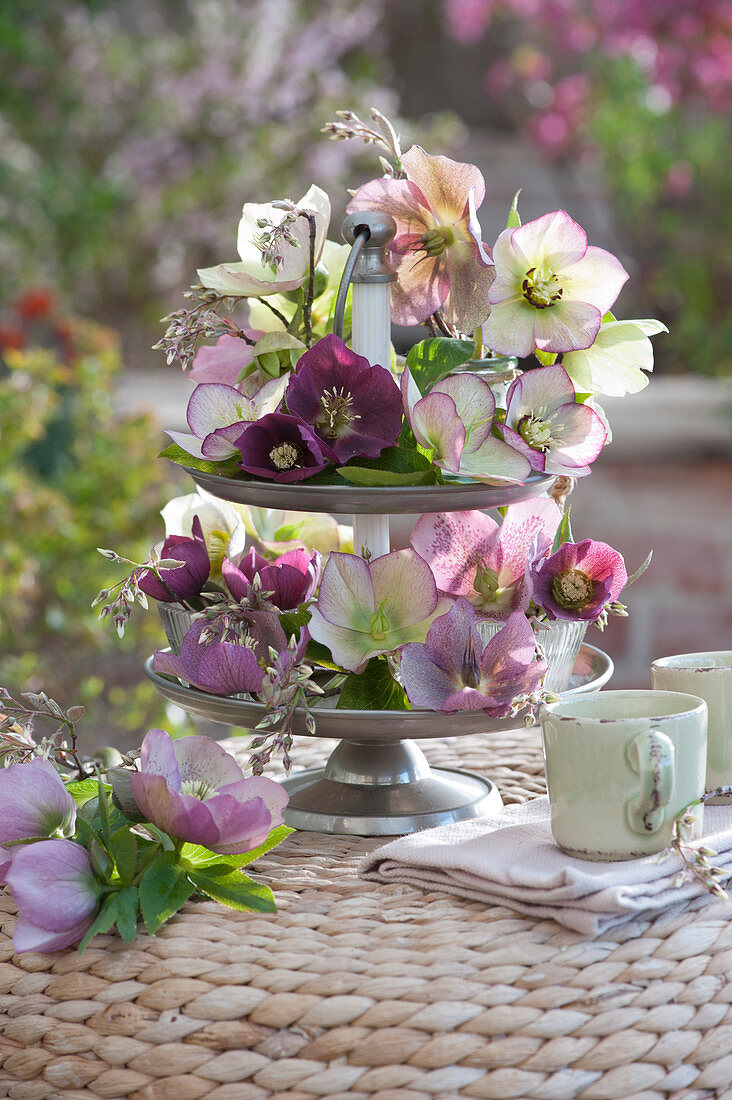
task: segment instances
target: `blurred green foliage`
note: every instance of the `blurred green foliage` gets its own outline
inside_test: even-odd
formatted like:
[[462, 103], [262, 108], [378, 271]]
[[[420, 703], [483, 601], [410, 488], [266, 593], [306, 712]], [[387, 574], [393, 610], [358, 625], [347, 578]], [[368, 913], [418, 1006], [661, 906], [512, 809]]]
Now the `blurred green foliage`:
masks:
[[133, 748], [150, 725], [169, 725], [169, 716], [152, 686], [142, 681], [141, 661], [163, 640], [156, 616], [140, 616], [122, 641], [90, 605], [97, 592], [117, 579], [95, 548], [112, 546], [143, 560], [163, 530], [158, 510], [174, 490], [161, 463], [151, 462], [151, 444], [158, 427], [145, 417], [120, 418], [113, 409], [112, 386], [120, 365], [117, 339], [111, 331], [93, 323], [59, 315], [49, 294], [36, 290], [20, 299], [13, 314], [0, 327], [0, 437], [4, 446], [0, 474], [0, 513], [4, 517], [0, 577], [0, 683], [13, 691], [44, 689], [66, 706], [82, 702], [89, 709], [81, 728], [87, 747], [110, 742]]

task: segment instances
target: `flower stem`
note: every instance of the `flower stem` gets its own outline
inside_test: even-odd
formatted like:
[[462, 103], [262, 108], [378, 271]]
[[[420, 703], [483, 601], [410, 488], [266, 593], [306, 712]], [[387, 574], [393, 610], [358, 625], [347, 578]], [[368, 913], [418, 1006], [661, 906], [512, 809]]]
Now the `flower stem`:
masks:
[[303, 307], [303, 318], [305, 341], [308, 350], [312, 344], [312, 308], [314, 293], [315, 259], [316, 229], [315, 215], [304, 211], [300, 214], [307, 219], [309, 226], [309, 268], [308, 285]]
[[256, 301], [266, 306], [278, 319], [282, 323], [286, 330], [289, 330], [289, 325], [290, 323], [283, 313], [275, 307], [265, 298], [259, 297], [254, 297]]

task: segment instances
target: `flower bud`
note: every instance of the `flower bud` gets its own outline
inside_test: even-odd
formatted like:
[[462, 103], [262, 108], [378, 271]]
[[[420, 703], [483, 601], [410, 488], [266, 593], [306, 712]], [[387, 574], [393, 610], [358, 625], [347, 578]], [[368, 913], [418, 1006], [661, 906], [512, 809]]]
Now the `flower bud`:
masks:
[[293, 371], [302, 354], [307, 350], [305, 344], [288, 333], [275, 331], [267, 333], [258, 340], [253, 349], [253, 355], [250, 370], [258, 368], [266, 375], [272, 378], [276, 378], [283, 374]]

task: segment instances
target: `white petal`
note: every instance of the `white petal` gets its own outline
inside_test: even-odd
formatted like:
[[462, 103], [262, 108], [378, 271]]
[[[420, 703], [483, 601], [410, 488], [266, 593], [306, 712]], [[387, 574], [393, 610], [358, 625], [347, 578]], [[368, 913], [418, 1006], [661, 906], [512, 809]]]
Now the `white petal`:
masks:
[[563, 288], [565, 298], [575, 299], [595, 306], [604, 315], [613, 305], [629, 275], [617, 258], [606, 250], [592, 246], [580, 260], [561, 272], [560, 280]]
[[519, 259], [523, 256], [527, 262], [526, 272], [534, 267], [545, 268], [557, 273], [578, 262], [588, 251], [586, 232], [564, 211], [558, 209], [515, 229], [512, 239], [512, 245]]
[[178, 432], [171, 430], [166, 430], [166, 434], [179, 446], [185, 451], [195, 457], [202, 458], [203, 456], [201, 449], [201, 440], [189, 433]]
[[491, 484], [520, 483], [527, 478], [531, 470], [531, 465], [526, 458], [503, 441], [490, 436], [479, 449], [461, 458], [459, 473], [479, 481]]

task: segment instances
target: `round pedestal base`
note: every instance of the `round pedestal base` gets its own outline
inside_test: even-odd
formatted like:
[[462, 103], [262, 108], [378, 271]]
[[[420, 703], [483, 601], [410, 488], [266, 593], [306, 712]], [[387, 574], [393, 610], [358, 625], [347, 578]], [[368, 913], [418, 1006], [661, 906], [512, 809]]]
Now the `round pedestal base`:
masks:
[[333, 752], [325, 768], [301, 772], [282, 782], [289, 795], [289, 804], [284, 813], [285, 823], [292, 828], [326, 833], [365, 836], [389, 836], [405, 834], [499, 811], [502, 807], [501, 795], [491, 781], [475, 774], [449, 768], [431, 768], [420, 748], [411, 742], [362, 743], [342, 741]]

